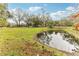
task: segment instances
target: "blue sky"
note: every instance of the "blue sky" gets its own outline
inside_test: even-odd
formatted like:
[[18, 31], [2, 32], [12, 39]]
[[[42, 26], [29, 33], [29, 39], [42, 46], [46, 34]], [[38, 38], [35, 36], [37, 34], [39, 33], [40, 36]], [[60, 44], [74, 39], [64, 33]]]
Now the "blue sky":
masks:
[[66, 10], [64, 9], [68, 7], [69, 6], [73, 6], [77, 4], [71, 3], [10, 3], [9, 5], [8, 3], [8, 8], [11, 9], [18, 8], [22, 8], [24, 10], [28, 9], [29, 7], [33, 7], [37, 6], [46, 8], [48, 11], [52, 11], [55, 12], [59, 10], [63, 10], [61, 11]]
[[[38, 12], [40, 12], [38, 11], [42, 8], [43, 8], [47, 9], [45, 10], [48, 11], [53, 18], [54, 19], [60, 19], [60, 18], [68, 16], [69, 14], [77, 12], [79, 9], [79, 4], [75, 3], [9, 3], [8, 5], [8, 9], [11, 9], [20, 8], [24, 10], [29, 10], [33, 12], [36, 12], [34, 11]], [[77, 7], [77, 11], [76, 9]]]

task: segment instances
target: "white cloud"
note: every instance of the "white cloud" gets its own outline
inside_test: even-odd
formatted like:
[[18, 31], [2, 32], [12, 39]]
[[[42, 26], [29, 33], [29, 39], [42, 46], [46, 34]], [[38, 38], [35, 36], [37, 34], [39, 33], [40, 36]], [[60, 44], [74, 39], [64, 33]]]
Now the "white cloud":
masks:
[[32, 12], [37, 11], [42, 9], [42, 7], [34, 6], [36, 7], [30, 7], [28, 10]]
[[8, 9], [8, 10], [10, 13], [15, 12], [15, 9]]
[[71, 6], [70, 6], [66, 8], [66, 10], [73, 11], [75, 10], [75, 8]]
[[68, 7], [63, 11], [59, 11], [50, 13], [50, 17], [51, 15], [52, 19], [57, 20], [59, 20], [70, 15], [74, 14], [79, 12], [79, 5], [76, 7], [72, 6], [74, 7], [70, 6]]
[[56, 13], [57, 15], [64, 16], [66, 13], [66, 11], [57, 11]]
[[69, 14], [65, 11], [56, 11], [58, 12], [50, 13], [50, 17], [51, 15], [52, 19], [57, 20], [59, 20], [63, 18], [63, 17], [67, 17]]
[[75, 6], [72, 6], [74, 7], [70, 6], [66, 8], [67, 13], [71, 15], [71, 14], [75, 14], [75, 13], [79, 12], [79, 5]]

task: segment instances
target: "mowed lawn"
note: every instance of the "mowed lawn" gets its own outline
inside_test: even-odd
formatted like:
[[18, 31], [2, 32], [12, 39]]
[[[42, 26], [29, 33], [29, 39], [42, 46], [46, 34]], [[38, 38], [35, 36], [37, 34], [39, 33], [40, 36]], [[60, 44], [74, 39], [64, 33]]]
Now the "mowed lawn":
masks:
[[24, 56], [25, 55], [26, 56], [30, 55], [28, 56], [33, 55], [57, 55], [55, 56], [60, 55], [65, 55], [65, 53], [58, 50], [54, 48], [50, 48], [50, 47], [44, 45], [44, 49], [43, 47], [43, 44], [42, 44], [37, 41], [36, 40], [36, 34], [42, 31], [50, 30], [47, 28], [28, 28], [22, 27], [18, 28], [20, 27], [16, 28], [12, 28], [2, 27], [4, 28], [0, 28], [0, 55], [13, 55], [11, 56], [16, 55], [21, 55], [19, 56], [23, 55]]
[[73, 27], [68, 27], [64, 29], [66, 31], [72, 35], [79, 39], [79, 30], [77, 30]]

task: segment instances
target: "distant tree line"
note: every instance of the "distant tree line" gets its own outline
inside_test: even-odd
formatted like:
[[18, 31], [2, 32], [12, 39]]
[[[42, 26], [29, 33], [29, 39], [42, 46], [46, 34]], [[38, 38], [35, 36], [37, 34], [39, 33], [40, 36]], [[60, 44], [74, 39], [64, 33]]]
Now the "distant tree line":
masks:
[[[3, 4], [0, 4], [0, 6], [3, 8], [0, 8], [0, 14], [4, 15], [0, 17], [0, 26], [4, 26], [13, 27], [48, 27], [52, 28], [54, 26], [72, 26], [73, 24], [73, 22], [69, 20], [67, 20], [65, 19], [56, 21], [50, 17], [49, 13], [45, 13], [47, 12], [43, 9], [41, 10], [43, 11], [42, 14], [32, 14], [28, 12], [26, 12], [19, 8], [16, 8], [15, 11], [8, 11], [7, 8], [6, 4], [1, 5]], [[6, 21], [9, 20], [10, 21], [11, 19], [11, 22]], [[10, 23], [13, 22], [15, 23]]]
[[[8, 19], [14, 20], [12, 21], [15, 22], [15, 26], [20, 27], [24, 26], [27, 27], [45, 27], [49, 26], [49, 23], [50, 23], [52, 27], [53, 24], [49, 22], [51, 22], [53, 22], [52, 18], [49, 16], [50, 15], [46, 13], [42, 14], [36, 14], [38, 15], [27, 13], [29, 12], [24, 12], [22, 9], [18, 8], [14, 11], [16, 12], [13, 11], [9, 12], [8, 10]], [[8, 23], [8, 26], [11, 26], [11, 23]]]

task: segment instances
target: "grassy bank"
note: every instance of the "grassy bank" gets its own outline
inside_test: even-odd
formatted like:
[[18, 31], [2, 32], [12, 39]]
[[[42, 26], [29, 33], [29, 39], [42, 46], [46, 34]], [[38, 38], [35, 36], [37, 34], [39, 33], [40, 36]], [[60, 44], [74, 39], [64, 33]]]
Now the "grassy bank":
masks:
[[64, 55], [66, 54], [56, 49], [45, 46], [44, 47], [43, 49], [43, 45], [36, 41], [35, 38], [36, 34], [42, 31], [50, 30], [47, 28], [27, 28], [24, 27], [20, 28], [0, 28], [0, 55]]

